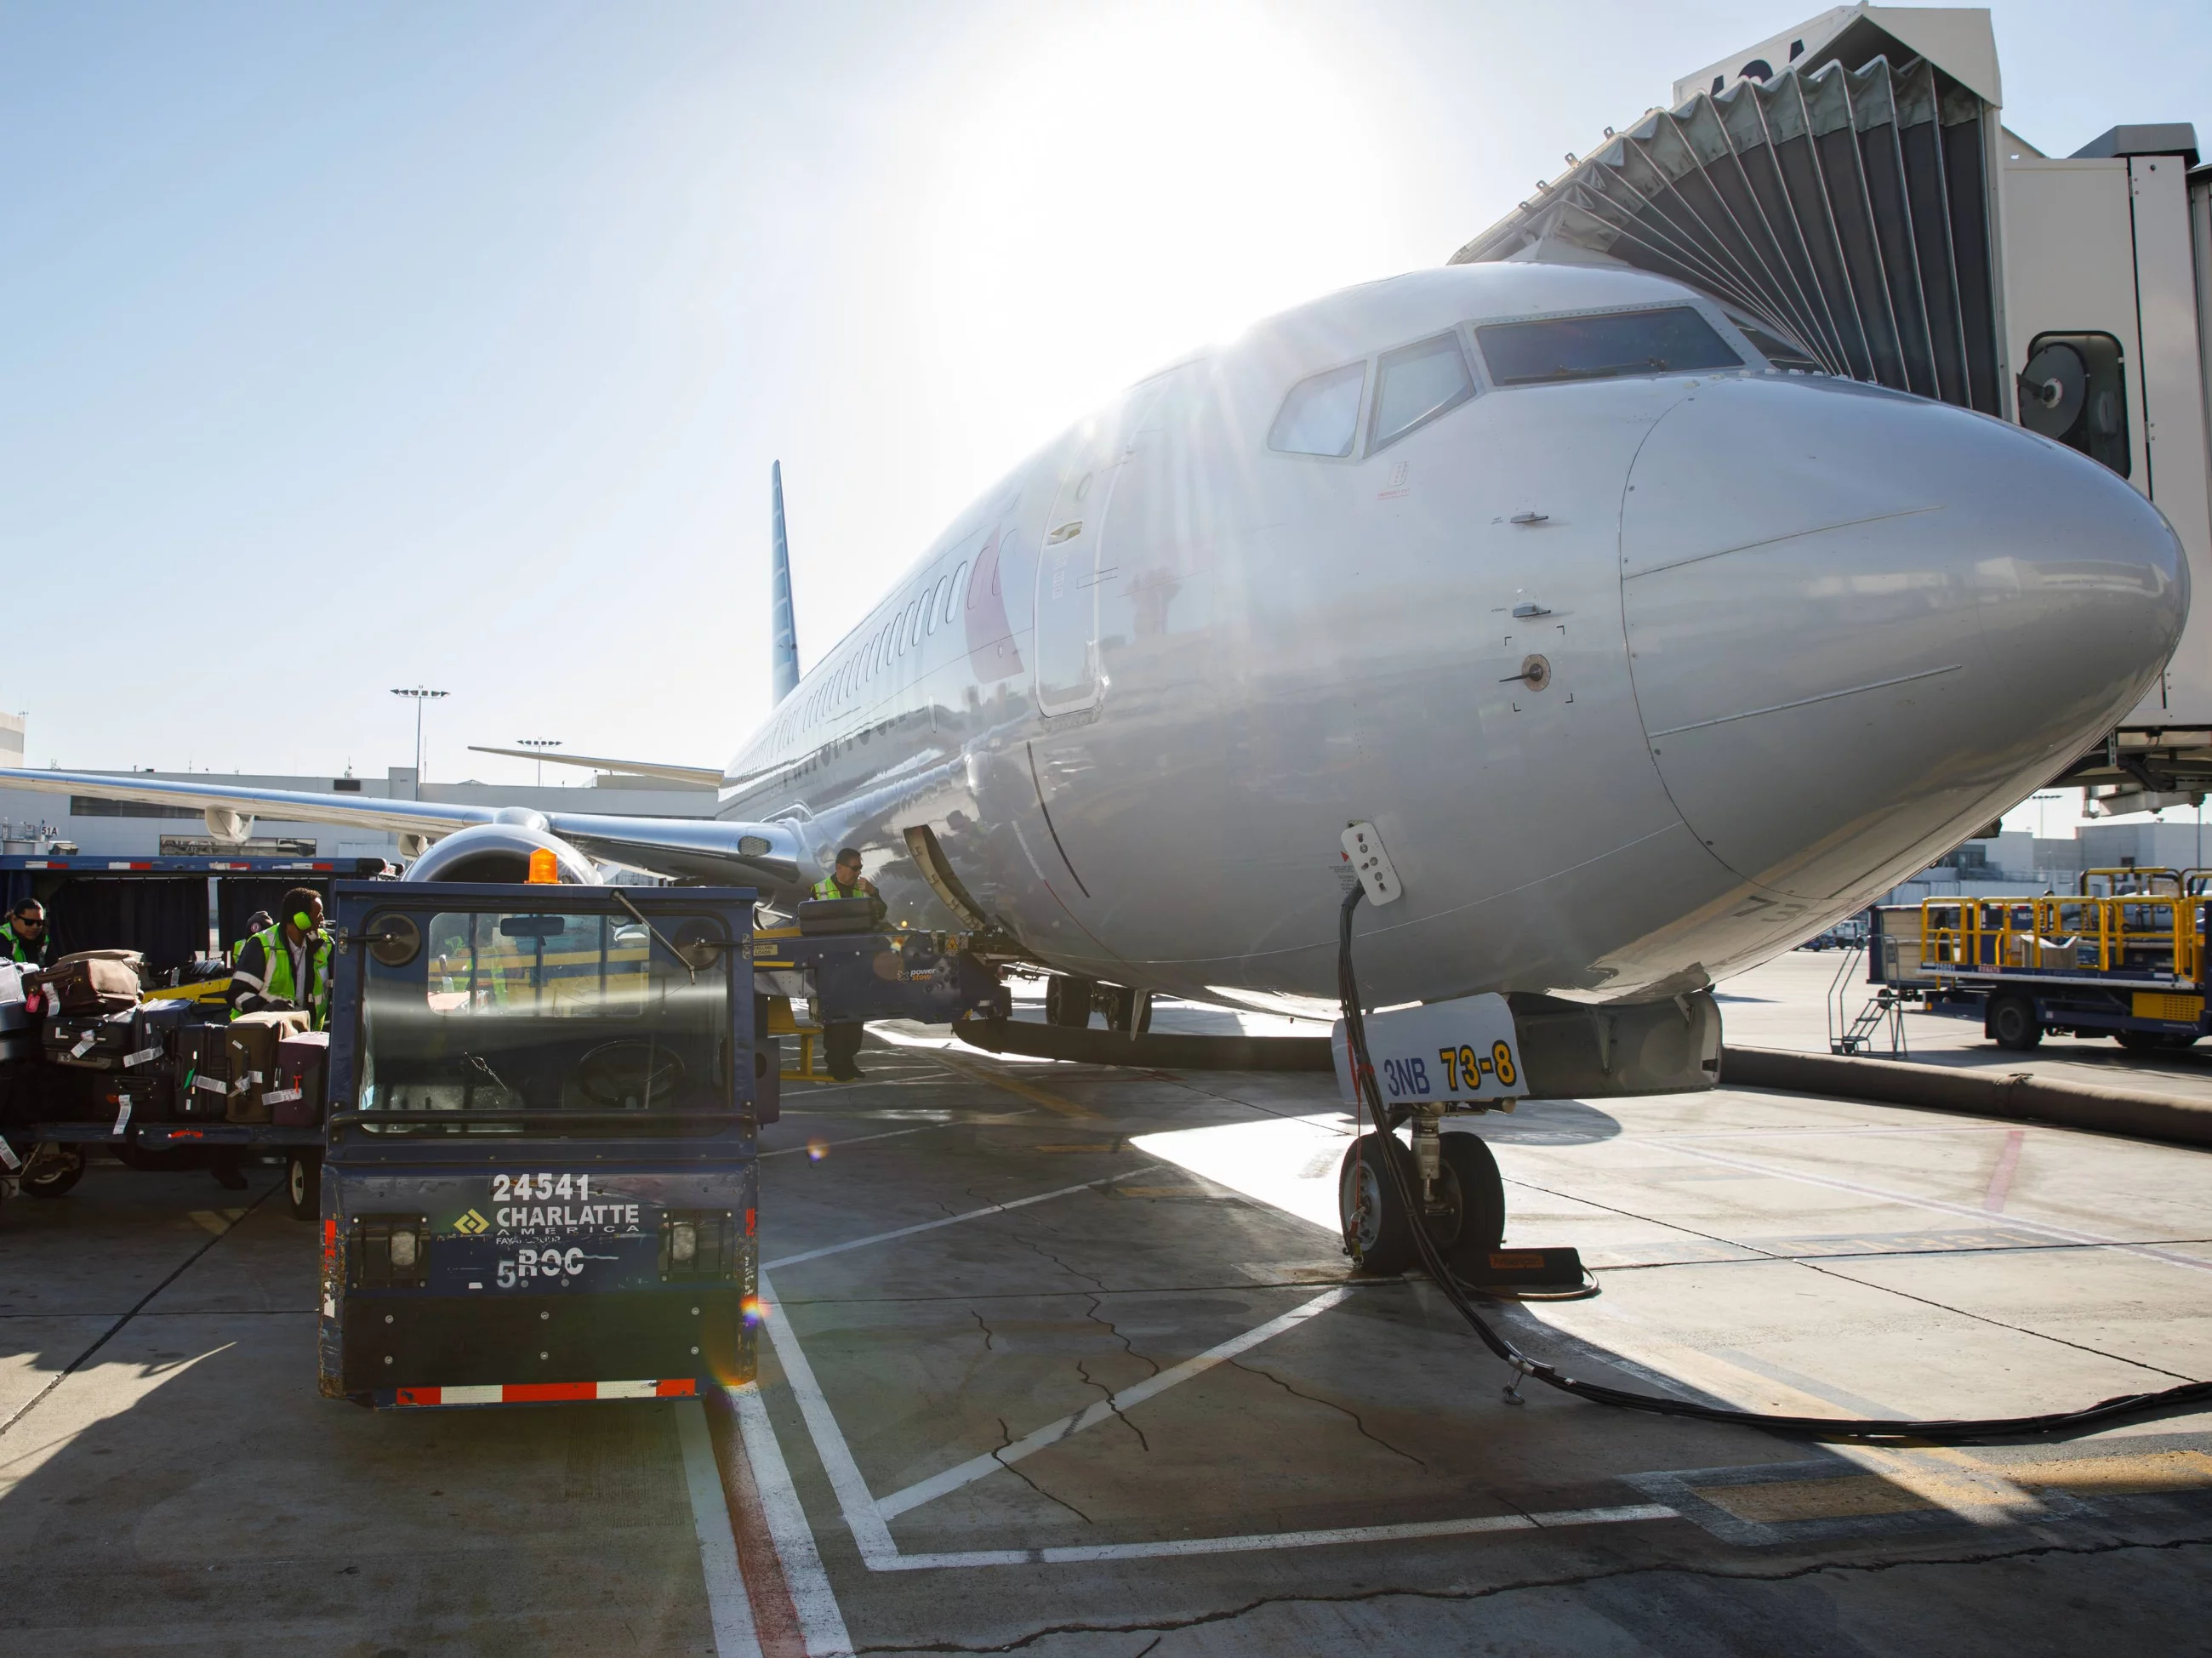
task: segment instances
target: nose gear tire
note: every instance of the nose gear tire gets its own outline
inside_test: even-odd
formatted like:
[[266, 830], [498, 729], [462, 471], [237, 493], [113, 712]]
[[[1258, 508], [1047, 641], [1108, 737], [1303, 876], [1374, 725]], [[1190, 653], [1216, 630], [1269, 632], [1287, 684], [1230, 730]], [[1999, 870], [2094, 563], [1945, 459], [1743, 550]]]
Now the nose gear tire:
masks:
[[[1339, 1173], [1340, 1225], [1348, 1250], [1358, 1271], [1382, 1277], [1402, 1273], [1413, 1265], [1417, 1254], [1408, 1213], [1400, 1196], [1401, 1186], [1418, 1190], [1418, 1173], [1411, 1153], [1392, 1136], [1371, 1132], [1359, 1137], [1346, 1152]], [[1405, 1182], [1391, 1181], [1381, 1160], [1387, 1157], [1398, 1160], [1407, 1176]]]
[[1438, 1236], [1433, 1223], [1431, 1230], [1448, 1263], [1455, 1268], [1476, 1266], [1502, 1243], [1505, 1217], [1505, 1202], [1500, 1174], [1491, 1150], [1481, 1139], [1472, 1133], [1446, 1133], [1440, 1138], [1447, 1182], [1456, 1190], [1457, 1236], [1449, 1240]]

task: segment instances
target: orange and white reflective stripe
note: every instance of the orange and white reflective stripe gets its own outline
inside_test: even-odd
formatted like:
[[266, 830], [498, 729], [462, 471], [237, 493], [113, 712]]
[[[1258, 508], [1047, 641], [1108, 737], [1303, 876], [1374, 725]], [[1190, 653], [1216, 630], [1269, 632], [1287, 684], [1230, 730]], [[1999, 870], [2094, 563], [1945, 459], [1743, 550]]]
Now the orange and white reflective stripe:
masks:
[[696, 1397], [698, 1390], [695, 1378], [404, 1388], [396, 1390], [396, 1405], [427, 1406]]

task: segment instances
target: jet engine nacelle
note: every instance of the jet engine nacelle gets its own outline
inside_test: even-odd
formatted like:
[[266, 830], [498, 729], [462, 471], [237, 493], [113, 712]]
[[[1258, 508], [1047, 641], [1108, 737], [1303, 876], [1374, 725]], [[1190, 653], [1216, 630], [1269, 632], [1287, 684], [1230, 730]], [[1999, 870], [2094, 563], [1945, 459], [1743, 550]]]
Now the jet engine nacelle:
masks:
[[404, 878], [411, 881], [524, 883], [527, 879], [531, 854], [549, 849], [556, 858], [562, 883], [600, 885], [601, 878], [592, 861], [571, 844], [549, 832], [541, 816], [520, 808], [501, 811], [497, 821], [468, 827], [437, 841], [412, 862]]

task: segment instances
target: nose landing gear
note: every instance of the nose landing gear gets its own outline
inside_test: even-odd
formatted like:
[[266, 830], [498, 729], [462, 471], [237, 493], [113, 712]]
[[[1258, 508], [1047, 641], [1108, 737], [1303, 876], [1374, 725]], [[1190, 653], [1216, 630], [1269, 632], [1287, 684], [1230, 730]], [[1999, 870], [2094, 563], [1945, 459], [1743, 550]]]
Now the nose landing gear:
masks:
[[1487, 1145], [1474, 1134], [1442, 1133], [1442, 1110], [1432, 1108], [1413, 1114], [1411, 1151], [1392, 1133], [1372, 1132], [1360, 1136], [1346, 1151], [1339, 1172], [1340, 1221], [1346, 1250], [1362, 1272], [1388, 1276], [1413, 1267], [1419, 1254], [1412, 1230], [1416, 1222], [1382, 1160], [1395, 1157], [1407, 1177], [1402, 1186], [1418, 1198], [1420, 1223], [1449, 1265], [1472, 1269], [1500, 1246], [1504, 1224], [1504, 1199], [1498, 1166]]

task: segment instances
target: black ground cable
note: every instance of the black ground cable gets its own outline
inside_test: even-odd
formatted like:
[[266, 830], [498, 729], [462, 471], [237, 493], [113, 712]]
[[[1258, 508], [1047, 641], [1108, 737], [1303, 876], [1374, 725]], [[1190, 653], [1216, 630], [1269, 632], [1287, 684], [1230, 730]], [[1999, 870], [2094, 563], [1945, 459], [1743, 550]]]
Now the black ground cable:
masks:
[[[1521, 1376], [1528, 1376], [1577, 1397], [1625, 1409], [1755, 1428], [1815, 1440], [1894, 1442], [1938, 1445], [2076, 1432], [2123, 1419], [2191, 1404], [2212, 1403], [2212, 1382], [2193, 1382], [2156, 1392], [2118, 1395], [2086, 1408], [2010, 1418], [1920, 1420], [1840, 1418], [1765, 1413], [1620, 1388], [1567, 1376], [1548, 1363], [1527, 1357], [1486, 1321], [1427, 1232], [1422, 1205], [1408, 1182], [1403, 1158], [1388, 1153], [1381, 1159], [1407, 1217], [1416, 1249], [1430, 1274], [1486, 1346], [1517, 1373], [1504, 1392], [1516, 1404]], [[1391, 1123], [1382, 1107], [1368, 1053], [1352, 949], [1352, 914], [1365, 893], [1355, 884], [1344, 899], [1340, 919], [1340, 996], [1347, 1036], [1347, 1061], [1356, 1088], [1374, 1117], [1378, 1133], [1395, 1145]]]

